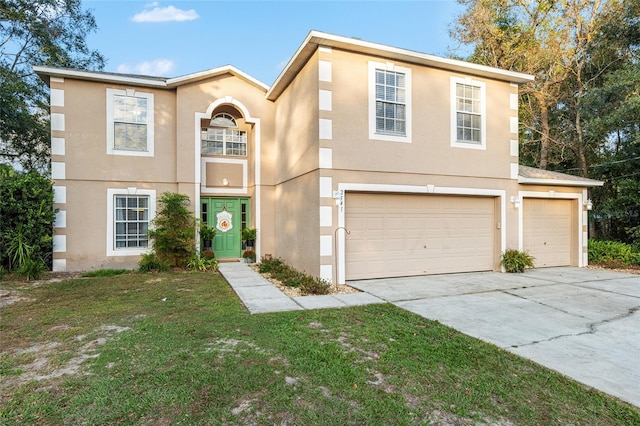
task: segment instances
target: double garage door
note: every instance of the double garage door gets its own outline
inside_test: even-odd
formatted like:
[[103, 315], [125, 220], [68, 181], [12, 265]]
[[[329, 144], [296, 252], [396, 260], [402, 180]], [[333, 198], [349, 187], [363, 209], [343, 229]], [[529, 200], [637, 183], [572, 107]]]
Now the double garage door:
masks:
[[345, 272], [347, 280], [445, 273], [493, 270], [496, 263], [496, 240], [498, 233], [496, 215], [496, 198], [488, 197], [392, 194], [348, 193], [346, 200], [346, 226], [350, 233], [346, 238], [346, 264]]

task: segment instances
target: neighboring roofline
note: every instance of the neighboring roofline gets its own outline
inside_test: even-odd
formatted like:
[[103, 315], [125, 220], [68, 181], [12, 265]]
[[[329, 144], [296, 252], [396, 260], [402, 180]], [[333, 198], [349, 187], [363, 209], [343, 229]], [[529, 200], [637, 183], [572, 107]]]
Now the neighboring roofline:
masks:
[[523, 84], [534, 80], [534, 76], [528, 74], [505, 70], [453, 59], [445, 58], [437, 56], [356, 39], [315, 31], [310, 32], [294, 54], [267, 93], [267, 99], [274, 100], [278, 98], [314, 53], [319, 46], [323, 46], [353, 51], [360, 53], [438, 68], [519, 84]]
[[[567, 174], [563, 173], [538, 169], [521, 165], [519, 167], [518, 183], [526, 185], [541, 185], [564, 186], [590, 187], [599, 186], [603, 186], [605, 182], [596, 180]], [[549, 177], [531, 177], [523, 176], [523, 172], [527, 172], [527, 169], [543, 175], [547, 175]]]
[[44, 66], [34, 66], [33, 69], [48, 85], [50, 77], [69, 78], [123, 84], [130, 84], [138, 86], [167, 89], [172, 88], [225, 74], [232, 74], [244, 80], [265, 92], [270, 88], [265, 84], [246, 73], [230, 65], [220, 67], [172, 78], [157, 77], [97, 71], [92, 71]]
[[182, 76], [167, 79], [167, 84], [169, 87], [173, 87], [188, 83], [191, 83], [223, 74], [225, 73], [229, 73], [245, 80], [266, 92], [269, 90], [269, 86], [257, 79], [231, 65], [226, 65], [224, 66], [199, 72], [189, 74]]
[[98, 71], [91, 71], [58, 67], [40, 66], [33, 66], [34, 72], [44, 80], [48, 85], [50, 77], [67, 78], [115, 83], [135, 84], [139, 86], [166, 88], [166, 79], [149, 76], [113, 73]]

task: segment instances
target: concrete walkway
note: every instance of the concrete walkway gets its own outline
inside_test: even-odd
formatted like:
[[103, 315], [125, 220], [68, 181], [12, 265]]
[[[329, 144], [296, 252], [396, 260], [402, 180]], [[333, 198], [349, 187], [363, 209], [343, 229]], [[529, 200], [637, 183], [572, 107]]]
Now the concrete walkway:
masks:
[[491, 343], [557, 371], [580, 382], [640, 407], [640, 276], [603, 270], [565, 267], [529, 270], [522, 275], [490, 272], [439, 275], [355, 281], [348, 283], [364, 293], [320, 296], [289, 297], [243, 262], [220, 263], [219, 270], [251, 313], [261, 313], [354, 306], [389, 302], [426, 318], [436, 320], [461, 332]]
[[356, 306], [386, 302], [370, 294], [363, 292], [359, 293], [313, 296], [303, 296], [290, 298], [274, 285], [244, 263], [240, 262], [219, 263], [219, 271], [237, 294], [251, 314], [290, 311], [309, 309], [338, 308], [352, 306]]

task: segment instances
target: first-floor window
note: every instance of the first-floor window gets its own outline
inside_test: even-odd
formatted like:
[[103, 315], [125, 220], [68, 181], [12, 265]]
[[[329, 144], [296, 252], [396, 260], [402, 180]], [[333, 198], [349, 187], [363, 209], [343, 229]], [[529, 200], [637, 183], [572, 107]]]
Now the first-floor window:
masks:
[[148, 248], [149, 242], [147, 233], [149, 228], [149, 196], [125, 195], [116, 195], [114, 199], [114, 246], [115, 250], [121, 249], [142, 248]]

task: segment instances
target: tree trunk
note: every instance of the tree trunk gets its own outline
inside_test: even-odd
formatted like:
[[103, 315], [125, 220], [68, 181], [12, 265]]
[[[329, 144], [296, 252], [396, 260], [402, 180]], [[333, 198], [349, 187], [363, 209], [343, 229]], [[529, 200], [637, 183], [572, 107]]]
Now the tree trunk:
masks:
[[549, 113], [548, 108], [543, 99], [539, 99], [540, 109], [540, 115], [541, 135], [540, 156], [539, 167], [542, 169], [546, 169], [548, 165], [548, 159], [549, 153], [548, 153], [550, 142], [550, 136]]

